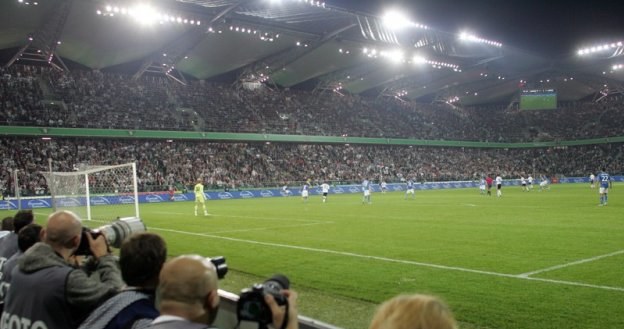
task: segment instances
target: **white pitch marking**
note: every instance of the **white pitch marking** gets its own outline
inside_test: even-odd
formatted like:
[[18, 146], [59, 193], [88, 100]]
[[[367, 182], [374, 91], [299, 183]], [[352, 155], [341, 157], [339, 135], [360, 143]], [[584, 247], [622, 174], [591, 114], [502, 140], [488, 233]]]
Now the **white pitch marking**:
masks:
[[249, 229], [230, 230], [224, 231], [208, 232], [204, 234], [212, 234], [231, 233], [246, 232], [255, 231], [259, 231], [275, 229], [286, 228], [293, 228], [325, 224], [330, 224], [333, 222], [315, 222], [317, 223], [313, 223], [294, 225], [277, 226], [269, 227], [265, 227]]
[[[229, 215], [215, 214], [211, 214], [211, 216], [216, 216], [230, 218], [254, 219], [263, 220], [286, 221], [312, 222], [315, 223], [335, 223], [332, 221], [322, 221], [306, 219], [286, 218], [259, 217], [251, 216], [241, 216]], [[174, 212], [158, 212], [161, 214], [187, 215], [189, 215], [188, 213]]]
[[567, 267], [585, 263], [595, 261], [601, 259], [618, 255], [624, 254], [624, 250], [620, 250], [615, 252], [584, 259], [579, 260], [571, 262], [550, 267], [529, 272], [518, 274], [519, 277], [528, 277], [537, 274], [555, 270]]
[[563, 285], [578, 286], [597, 289], [624, 292], [624, 287], [618, 287], [598, 285], [588, 284], [577, 282], [558, 280], [528, 277], [518, 275], [471, 269], [427, 263], [368, 255], [324, 249], [290, 245], [264, 242], [227, 237], [209, 234], [196, 233], [169, 229], [150, 227], [150, 229], [155, 230], [183, 234], [198, 236], [236, 242], [275, 247], [316, 252], [351, 257], [376, 260], [381, 261], [419, 266], [446, 270], [450, 270], [464, 272], [516, 279], [545, 282]]
[[477, 207], [477, 205], [476, 204], [472, 204], [468, 203], [469, 204], [464, 204], [465, 206], [472, 207]]

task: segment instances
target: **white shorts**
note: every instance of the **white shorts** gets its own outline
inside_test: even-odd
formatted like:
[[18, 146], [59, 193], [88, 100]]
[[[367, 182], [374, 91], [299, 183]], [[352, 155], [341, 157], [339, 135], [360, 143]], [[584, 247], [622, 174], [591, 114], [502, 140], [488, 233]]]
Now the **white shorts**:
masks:
[[406, 191], [406, 195], [407, 193], [414, 194], [415, 193], [414, 189], [407, 189]]
[[608, 193], [608, 188], [602, 187], [599, 188], [599, 192], [600, 194], [604, 194]]
[[364, 190], [363, 192], [365, 197], [370, 195], [370, 191], [368, 190]]
[[302, 197], [308, 197], [309, 193], [307, 190], [303, 190], [301, 193]]

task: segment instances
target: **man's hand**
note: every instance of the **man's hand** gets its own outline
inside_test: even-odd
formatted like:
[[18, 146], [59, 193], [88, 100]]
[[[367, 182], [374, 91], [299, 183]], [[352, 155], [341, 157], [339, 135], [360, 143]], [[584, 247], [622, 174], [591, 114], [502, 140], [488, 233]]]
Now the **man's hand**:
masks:
[[90, 235], [92, 234], [86, 234], [87, 238], [89, 242], [90, 249], [93, 255], [96, 259], [98, 259], [109, 254], [109, 250], [107, 242], [103, 234], [97, 235], [99, 236], [95, 239]]
[[265, 301], [271, 310], [273, 319], [273, 327], [277, 329], [283, 329], [281, 328], [292, 329], [298, 329], [298, 319], [297, 302], [296, 302], [298, 295], [294, 290], [282, 290], [281, 294], [288, 298], [288, 315], [287, 319], [288, 323], [284, 327], [284, 322], [286, 314], [286, 306], [282, 306], [278, 305], [273, 296], [269, 294], [265, 294]]

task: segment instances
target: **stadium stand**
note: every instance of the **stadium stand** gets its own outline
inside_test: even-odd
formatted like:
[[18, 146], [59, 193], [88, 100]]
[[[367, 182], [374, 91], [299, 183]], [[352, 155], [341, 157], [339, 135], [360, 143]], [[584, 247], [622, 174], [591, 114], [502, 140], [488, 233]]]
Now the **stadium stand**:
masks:
[[598, 103], [570, 102], [561, 104], [560, 109], [547, 111], [522, 111], [494, 105], [458, 109], [445, 104], [426, 104], [402, 101], [391, 98], [368, 98], [364, 96], [291, 90], [276, 91], [267, 89], [252, 91], [223, 84], [193, 81], [186, 86], [171, 82], [163, 77], [145, 76], [137, 81], [126, 75], [93, 71], [77, 71], [62, 73], [49, 68], [21, 65], [3, 69], [0, 84], [2, 95], [0, 124], [33, 126], [164, 130], [287, 134], [302, 135], [384, 137], [435, 140], [455, 140], [501, 142], [528, 142], [579, 139], [618, 136], [624, 135], [624, 128], [618, 123], [624, 121], [620, 94]]
[[595, 159], [604, 159], [609, 170], [622, 160], [622, 144], [617, 143], [583, 146], [551, 148], [505, 149], [456, 148], [393, 146], [300, 144], [278, 143], [221, 143], [197, 141], [129, 140], [80, 139], [62, 138], [47, 140], [37, 138], [17, 138], [5, 137], [0, 139], [0, 152], [5, 155], [0, 164], [0, 186], [7, 192], [13, 191], [11, 168], [25, 168], [18, 173], [23, 195], [44, 194], [47, 187], [45, 179], [39, 172], [48, 170], [48, 158], [53, 159], [54, 171], [70, 171], [83, 164], [97, 164], [104, 165], [138, 161], [139, 190], [144, 191], [162, 191], [173, 185], [183, 188], [196, 180], [198, 174], [204, 175], [208, 188], [216, 189], [246, 187], [281, 186], [285, 181], [291, 184], [304, 181], [309, 178], [337, 182], [359, 182], [362, 174], [382, 178], [389, 182], [400, 181], [407, 176], [429, 181], [474, 180], [485, 174], [499, 173], [504, 177], [519, 177], [532, 172], [549, 175], [583, 176], [596, 170]]

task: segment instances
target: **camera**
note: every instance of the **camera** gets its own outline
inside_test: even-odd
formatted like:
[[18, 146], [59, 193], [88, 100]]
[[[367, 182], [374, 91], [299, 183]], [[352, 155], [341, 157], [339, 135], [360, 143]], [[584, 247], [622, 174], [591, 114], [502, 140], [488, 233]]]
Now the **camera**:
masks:
[[[260, 328], [266, 328], [268, 324], [272, 324], [272, 313], [269, 307], [265, 302], [264, 295], [268, 294], [272, 295], [278, 305], [287, 305], [288, 301], [286, 297], [281, 294], [281, 290], [288, 289], [290, 284], [289, 279], [285, 276], [280, 274], [276, 274], [261, 284], [255, 284], [250, 288], [242, 289], [237, 305], [237, 313], [238, 321], [248, 321], [257, 322]], [[286, 317], [284, 324], [288, 321]]]
[[226, 263], [225, 257], [221, 256], [217, 256], [215, 257], [209, 258], [210, 261], [215, 267], [218, 279], [223, 279], [228, 271], [228, 267]]
[[105, 225], [95, 229], [91, 229], [83, 227], [80, 245], [74, 253], [76, 255], [88, 256], [92, 254], [86, 234], [90, 234], [95, 239], [103, 233], [109, 246], [119, 248], [124, 240], [129, 236], [135, 233], [138, 233], [146, 231], [146, 227], [140, 218], [136, 217], [123, 217], [116, 220], [109, 225]]

